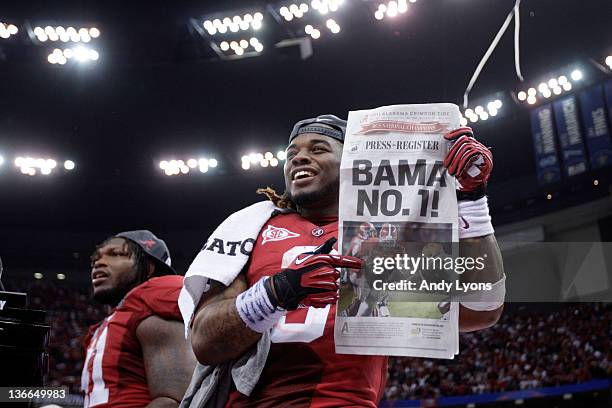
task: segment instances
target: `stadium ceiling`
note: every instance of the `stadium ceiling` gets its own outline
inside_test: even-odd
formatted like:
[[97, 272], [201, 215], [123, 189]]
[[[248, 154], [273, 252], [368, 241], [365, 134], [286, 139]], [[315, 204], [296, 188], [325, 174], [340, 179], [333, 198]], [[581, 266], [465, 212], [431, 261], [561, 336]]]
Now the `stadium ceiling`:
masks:
[[[132, 220], [175, 219], [159, 216], [172, 207], [187, 226], [191, 215], [207, 211], [207, 226], [240, 205], [254, 201], [253, 188], [271, 184], [282, 190], [282, 178], [279, 167], [241, 169], [241, 157], [254, 152], [279, 152], [294, 121], [325, 112], [346, 116], [347, 111], [397, 103], [460, 102], [469, 78], [515, 0], [502, 0], [492, 6], [490, 0], [419, 0], [394, 17], [375, 18], [381, 1], [346, 0], [333, 18], [340, 30], [329, 28], [325, 18], [316, 22], [294, 17], [287, 23], [280, 10], [294, 3], [251, 1], [117, 2], [69, 1], [55, 2], [4, 2], [0, 21], [15, 24], [18, 33], [0, 41], [0, 68], [3, 72], [0, 123], [0, 151], [6, 169], [18, 155], [57, 160], [56, 175], [65, 173], [61, 165], [66, 158], [76, 162], [76, 170], [66, 175], [64, 184], [59, 178], [19, 177], [16, 182], [0, 170], [0, 186], [14, 192], [0, 206], [12, 223], [21, 220], [42, 225], [72, 221], [73, 225], [134, 225]], [[612, 5], [608, 0], [577, 2], [569, 0], [523, 0], [521, 12], [521, 52], [524, 84], [514, 75], [512, 34], [505, 35], [482, 73], [470, 97], [470, 107], [479, 120], [475, 125], [478, 137], [501, 154], [495, 156], [495, 180], [511, 180], [533, 174], [531, 159], [524, 159], [531, 148], [527, 105], [517, 105], [510, 97], [553, 78], [549, 73], [597, 57], [605, 58], [612, 45], [612, 31], [608, 28]], [[23, 25], [28, 22], [32, 28], [53, 21], [53, 26], [98, 28], [101, 35], [87, 44], [100, 54], [94, 64], [48, 64], [54, 45], [34, 46]], [[253, 15], [259, 10], [264, 16], [258, 38], [264, 49], [259, 53], [251, 41], [251, 30], [242, 38], [249, 43], [244, 53], [256, 52], [252, 58], [222, 58], [211, 45], [213, 40], [203, 23], [222, 16]], [[216, 158], [220, 164], [202, 177], [166, 177], [159, 165], [162, 160]], [[497, 98], [504, 103], [496, 120], [480, 121], [483, 112], [490, 116]], [[206, 197], [221, 195], [229, 204], [207, 203]], [[173, 204], [155, 205], [150, 198], [162, 195]], [[222, 171], [228, 162], [236, 168], [235, 176]], [[109, 214], [95, 219], [88, 216], [93, 210]], [[528, 163], [516, 168], [513, 161], [517, 157]], [[503, 117], [502, 112], [511, 105], [518, 107]], [[315, 28], [320, 31], [319, 39], [312, 36]], [[294, 45], [275, 47], [284, 41]], [[505, 99], [494, 96], [505, 91]], [[196, 22], [204, 32], [195, 31]]]

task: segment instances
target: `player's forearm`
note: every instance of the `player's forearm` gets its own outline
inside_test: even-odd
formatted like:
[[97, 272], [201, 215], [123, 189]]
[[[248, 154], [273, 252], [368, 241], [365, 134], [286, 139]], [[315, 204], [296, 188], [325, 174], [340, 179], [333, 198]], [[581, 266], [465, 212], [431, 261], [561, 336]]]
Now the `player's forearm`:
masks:
[[459, 318], [459, 332], [469, 332], [481, 330], [488, 328], [496, 324], [502, 313], [503, 309], [503, 305], [498, 309], [491, 311], [478, 311], [472, 310], [460, 305]]
[[[489, 283], [496, 287], [495, 292], [483, 292], [483, 301], [474, 303], [466, 302], [460, 306], [459, 323], [459, 331], [466, 332], [480, 330], [493, 326], [499, 319], [503, 310], [503, 295], [498, 286], [503, 285], [504, 271], [501, 253], [494, 234], [481, 237], [460, 239], [460, 256], [464, 258], [478, 259], [479, 258], [484, 260], [482, 269], [464, 273], [461, 277], [461, 282], [476, 282]], [[492, 310], [474, 310], [476, 305], [481, 307], [487, 303], [491, 305]], [[469, 300], [474, 300], [474, 295], [468, 295]]]
[[483, 263], [484, 267], [476, 272], [466, 273], [462, 276], [462, 280], [473, 282], [489, 282], [493, 283], [498, 281], [504, 277], [504, 270], [501, 252], [498, 245], [495, 237], [492, 233], [486, 236], [471, 238], [460, 239], [460, 256], [464, 258], [473, 258], [471, 259], [483, 258]]
[[209, 304], [200, 310], [194, 319], [192, 330], [192, 345], [195, 356], [201, 364], [210, 365], [223, 363], [237, 358], [243, 354], [260, 339], [261, 334], [249, 329], [239, 315], [236, 306], [236, 298], [230, 298]]

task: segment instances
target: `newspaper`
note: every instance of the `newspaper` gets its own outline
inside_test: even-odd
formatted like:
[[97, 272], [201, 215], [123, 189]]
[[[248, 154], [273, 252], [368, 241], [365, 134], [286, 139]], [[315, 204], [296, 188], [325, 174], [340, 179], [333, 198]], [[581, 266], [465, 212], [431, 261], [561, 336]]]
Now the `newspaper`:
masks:
[[442, 163], [450, 145], [442, 135], [459, 126], [460, 112], [455, 104], [443, 103], [387, 106], [374, 109], [349, 112], [340, 176], [339, 244], [343, 254], [357, 256], [365, 261], [365, 267], [360, 271], [342, 270], [340, 297], [335, 324], [336, 353], [353, 354], [406, 356], [437, 358], [453, 358], [458, 352], [458, 302], [451, 302], [450, 291], [443, 284], [454, 271], [436, 267], [428, 268], [425, 261], [453, 252], [451, 242], [458, 241], [455, 179], [447, 174]]

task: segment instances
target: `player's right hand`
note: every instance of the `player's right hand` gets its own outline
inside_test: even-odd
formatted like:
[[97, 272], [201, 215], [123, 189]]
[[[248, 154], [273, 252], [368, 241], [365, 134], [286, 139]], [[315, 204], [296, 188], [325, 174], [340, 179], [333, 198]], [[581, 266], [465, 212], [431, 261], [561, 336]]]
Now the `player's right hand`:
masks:
[[485, 196], [485, 186], [491, 174], [493, 166], [493, 158], [490, 149], [485, 146], [474, 138], [474, 133], [470, 127], [461, 127], [444, 135], [445, 139], [452, 142], [452, 146], [447, 154], [443, 164], [447, 169], [449, 174], [455, 177], [459, 184], [458, 198], [461, 199], [475, 200]]
[[356, 257], [329, 254], [336, 241], [335, 237], [330, 239], [313, 251], [301, 254], [285, 269], [274, 275], [266, 281], [266, 291], [274, 305], [289, 310], [295, 310], [300, 305], [318, 307], [324, 307], [328, 304], [335, 303], [338, 299], [338, 288], [339, 272], [336, 268], [362, 269], [363, 261]]

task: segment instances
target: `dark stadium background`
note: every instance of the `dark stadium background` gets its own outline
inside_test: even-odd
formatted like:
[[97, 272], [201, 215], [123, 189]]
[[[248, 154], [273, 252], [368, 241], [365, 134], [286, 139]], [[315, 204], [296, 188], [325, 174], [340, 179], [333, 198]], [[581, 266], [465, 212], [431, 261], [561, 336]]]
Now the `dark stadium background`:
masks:
[[[5, 263], [4, 284], [18, 288], [38, 287], [40, 302], [56, 302], [61, 293], [81, 293], [80, 308], [87, 305], [88, 258], [95, 244], [116, 231], [149, 228], [168, 242], [176, 268], [183, 274], [211, 230], [232, 212], [259, 199], [253, 190], [268, 184], [283, 190], [282, 171], [278, 168], [241, 170], [240, 157], [252, 150], [283, 149], [294, 121], [326, 112], [346, 117], [348, 111], [399, 103], [462, 102], [462, 95], [475, 67], [515, 1], [504, 0], [419, 0], [402, 19], [375, 21], [359, 0], [343, 19], [341, 35], [314, 41], [314, 55], [306, 60], [271, 50], [255, 58], [222, 62], [202, 52], [202, 42], [188, 32], [187, 21], [211, 13], [259, 5], [262, 10], [265, 1], [146, 1], [2, 1], [0, 21], [61, 21], [92, 23], [101, 29], [99, 61], [86, 67], [50, 65], [42, 48], [22, 43], [0, 44], [0, 149], [6, 161], [0, 169], [0, 255]], [[552, 216], [550, 223], [574, 222], [595, 203], [600, 212], [591, 219], [599, 228], [601, 241], [612, 241], [612, 219], [610, 215], [610, 167], [544, 189], [537, 184], [528, 108], [508, 103], [504, 116], [473, 125], [478, 138], [493, 149], [495, 168], [490, 184], [490, 200], [494, 223], [499, 229], [565, 209], [563, 216]], [[521, 61], [524, 76], [531, 82], [557, 68], [609, 53], [612, 44], [611, 1], [524, 0], [521, 7]], [[472, 99], [522, 88], [514, 72], [513, 35], [505, 34], [470, 95]], [[72, 158], [78, 165], [73, 173], [31, 177], [20, 175], [12, 165], [13, 157], [21, 154]], [[210, 154], [220, 161], [219, 167], [202, 176], [167, 177], [157, 167], [160, 159]], [[34, 283], [33, 272], [43, 273], [46, 278]], [[58, 271], [67, 274], [64, 282], [53, 279]], [[604, 309], [609, 322], [610, 308]]]

